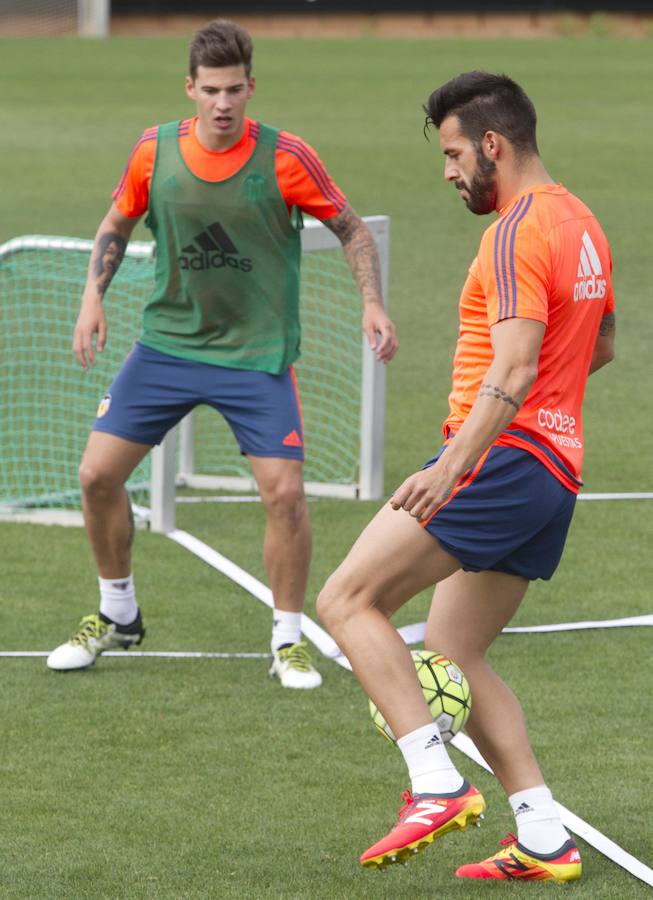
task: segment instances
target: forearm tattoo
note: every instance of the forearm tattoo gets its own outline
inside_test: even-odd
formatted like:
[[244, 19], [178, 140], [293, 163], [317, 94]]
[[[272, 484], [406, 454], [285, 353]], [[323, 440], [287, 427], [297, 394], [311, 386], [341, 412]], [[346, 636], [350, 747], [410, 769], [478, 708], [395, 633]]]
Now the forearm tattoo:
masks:
[[96, 278], [96, 287], [100, 296], [104, 295], [120, 265], [125, 254], [126, 242], [124, 238], [116, 232], [106, 232], [99, 237], [97, 245], [97, 255], [94, 262], [94, 271]]
[[521, 405], [518, 402], [499, 387], [491, 385], [487, 383], [483, 383], [480, 388], [478, 396], [481, 397], [492, 397], [512, 405], [518, 411]]
[[323, 222], [341, 241], [345, 255], [364, 300], [369, 297], [379, 301], [381, 295], [381, 275], [379, 258], [375, 243], [369, 231], [361, 219], [348, 205], [339, 215]]
[[614, 313], [607, 313], [602, 317], [599, 329], [599, 335], [604, 337], [609, 335], [615, 331], [615, 317]]

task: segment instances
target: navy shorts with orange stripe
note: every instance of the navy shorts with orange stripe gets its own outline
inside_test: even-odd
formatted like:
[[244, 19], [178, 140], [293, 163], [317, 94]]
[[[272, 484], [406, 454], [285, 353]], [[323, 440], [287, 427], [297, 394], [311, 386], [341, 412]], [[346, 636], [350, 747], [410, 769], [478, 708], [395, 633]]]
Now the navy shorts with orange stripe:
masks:
[[[474, 475], [465, 475], [450, 497], [422, 527], [435, 537], [446, 551], [460, 561], [464, 570], [473, 572], [491, 570], [522, 576], [530, 580], [551, 578], [560, 560], [577, 498], [538, 460], [525, 450], [493, 446]], [[445, 445], [423, 468], [431, 467], [446, 449]]]
[[223, 367], [175, 357], [137, 342], [101, 403], [93, 430], [112, 434], [130, 441], [151, 445], [160, 443], [166, 433], [199, 404], [207, 404], [222, 414], [228, 423], [244, 455], [304, 460], [303, 433], [299, 398], [292, 366], [279, 376], [264, 372]]

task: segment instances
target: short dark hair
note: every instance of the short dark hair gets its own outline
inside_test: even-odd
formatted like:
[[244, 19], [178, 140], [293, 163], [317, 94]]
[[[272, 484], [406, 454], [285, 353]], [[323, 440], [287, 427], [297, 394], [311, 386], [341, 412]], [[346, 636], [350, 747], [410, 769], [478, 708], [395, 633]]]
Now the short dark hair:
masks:
[[245, 29], [230, 21], [221, 19], [216, 19], [195, 33], [191, 41], [189, 67], [190, 77], [195, 80], [199, 66], [218, 68], [243, 64], [248, 79], [251, 73], [253, 49], [251, 37]]
[[427, 116], [425, 125], [426, 129], [432, 124], [439, 128], [443, 120], [453, 114], [459, 119], [462, 132], [478, 147], [486, 131], [495, 131], [507, 138], [519, 154], [537, 154], [536, 129], [537, 118], [534, 105], [522, 88], [506, 75], [495, 75], [479, 69], [461, 74], [447, 82], [432, 93], [423, 108]]

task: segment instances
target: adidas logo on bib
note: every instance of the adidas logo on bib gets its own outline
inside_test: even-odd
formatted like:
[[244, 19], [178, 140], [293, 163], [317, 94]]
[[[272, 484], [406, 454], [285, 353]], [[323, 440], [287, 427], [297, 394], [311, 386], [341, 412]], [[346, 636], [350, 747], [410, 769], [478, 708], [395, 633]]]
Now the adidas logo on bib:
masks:
[[230, 268], [248, 272], [252, 271], [252, 259], [240, 257], [238, 249], [219, 222], [215, 222], [194, 237], [192, 242], [182, 248], [182, 254], [177, 258], [181, 269], [198, 271], [210, 269]]

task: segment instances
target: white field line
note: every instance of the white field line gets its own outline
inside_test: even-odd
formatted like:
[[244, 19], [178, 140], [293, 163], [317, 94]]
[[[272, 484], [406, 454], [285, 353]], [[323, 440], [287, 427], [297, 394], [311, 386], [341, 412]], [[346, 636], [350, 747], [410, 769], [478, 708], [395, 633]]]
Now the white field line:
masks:
[[[556, 804], [564, 825], [612, 861], [649, 885], [653, 886], [653, 870], [637, 859], [593, 827], [560, 804]], [[272, 607], [272, 598], [270, 590], [254, 577], [207, 545], [185, 532], [176, 529], [166, 535], [195, 554], [210, 565], [229, 577], [267, 605]], [[331, 637], [316, 623], [303, 614], [302, 619], [302, 631], [323, 654], [333, 659], [344, 668], [352, 669]], [[453, 739], [453, 743], [459, 751], [489, 771], [491, 770], [468, 736], [460, 734]]]
[[[653, 614], [644, 615], [625, 618], [605, 620], [592, 620], [564, 623], [547, 624], [543, 625], [507, 627], [503, 629], [502, 634], [547, 633], [566, 631], [642, 626], [653, 626]], [[413, 644], [423, 641], [425, 634], [426, 622], [399, 627], [399, 632], [407, 644]]]
[[[0, 505], [0, 522], [5, 521], [12, 523], [25, 523], [79, 527], [84, 527], [81, 511], [57, 509], [24, 509], [11, 505]], [[179, 504], [214, 503], [260, 503], [260, 495], [221, 495], [203, 496], [175, 497], [175, 502]], [[653, 493], [645, 492], [601, 493], [581, 493], [577, 496], [579, 500], [653, 500]], [[150, 520], [150, 509], [136, 504], [131, 504], [139, 527], [145, 527]], [[307, 496], [309, 502], [315, 500], [315, 496]]]
[[[271, 609], [273, 605], [272, 593], [270, 589], [240, 567], [201, 541], [184, 531], [176, 529], [166, 534], [169, 538], [187, 549], [238, 584]], [[337, 645], [327, 633], [307, 616], [302, 614], [301, 626], [303, 632], [324, 654], [333, 658], [340, 654], [340, 650]]]
[[[179, 504], [218, 503], [247, 503], [260, 502], [260, 495], [194, 495], [196, 496], [177, 496], [174, 501]], [[599, 493], [581, 493], [577, 496], [579, 500], [597, 501], [602, 500], [653, 500], [653, 493], [643, 492]]]
[[593, 501], [604, 500], [649, 500], [653, 499], [653, 493], [649, 492], [595, 493], [584, 493], [582, 492], [578, 494], [578, 500], [589, 500]]
[[178, 504], [215, 503], [257, 503], [262, 501], [259, 495], [244, 495], [240, 496], [228, 495], [214, 495], [206, 496], [198, 495], [196, 496], [177, 496], [174, 501]]

